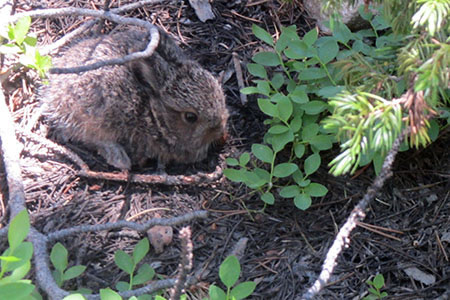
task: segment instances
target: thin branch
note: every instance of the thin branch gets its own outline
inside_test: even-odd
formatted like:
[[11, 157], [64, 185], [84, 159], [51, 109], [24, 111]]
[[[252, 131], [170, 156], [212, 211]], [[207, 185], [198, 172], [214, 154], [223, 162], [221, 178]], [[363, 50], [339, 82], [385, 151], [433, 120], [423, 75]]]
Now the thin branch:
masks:
[[392, 170], [391, 170], [395, 157], [404, 138], [407, 134], [406, 130], [400, 134], [394, 142], [392, 147], [386, 157], [383, 164], [381, 172], [376, 178], [363, 197], [353, 210], [345, 223], [340, 230], [327, 254], [319, 277], [303, 296], [295, 299], [309, 300], [313, 298], [326, 286], [337, 263], [336, 261], [343, 248], [349, 245], [350, 241], [350, 234], [357, 225], [357, 223], [363, 220], [366, 215], [366, 210], [369, 204], [383, 186], [385, 181], [392, 176]]
[[178, 300], [183, 292], [186, 286], [187, 280], [187, 274], [191, 271], [193, 264], [193, 246], [191, 238], [192, 233], [190, 227], [185, 227], [180, 230], [179, 236], [181, 241], [181, 258], [180, 263], [178, 269], [178, 275], [174, 286], [170, 293], [170, 300]]
[[6, 175], [9, 197], [8, 203], [10, 208], [10, 220], [18, 213], [25, 208], [25, 196], [21, 171], [20, 162], [20, 155], [22, 148], [15, 135], [16, 132], [13, 120], [7, 106], [2, 86], [0, 84], [0, 119], [2, 123], [0, 127], [0, 131], [1, 149], [3, 154], [2, 157]]
[[122, 57], [98, 62], [87, 65], [77, 67], [61, 68], [52, 68], [48, 71], [53, 74], [58, 74], [79, 73], [100, 68], [109, 65], [123, 64], [135, 60], [151, 56], [155, 50], [159, 43], [159, 33], [156, 26], [146, 21], [135, 18], [123, 17], [110, 11], [106, 11], [67, 7], [69, 8], [35, 10], [21, 13], [10, 17], [12, 23], [25, 16], [43, 18], [64, 16], [71, 15], [91, 16], [97, 18], [106, 19], [116, 23], [123, 24], [132, 25], [146, 28], [150, 35], [150, 41], [145, 50], [129, 54]]
[[184, 215], [167, 219], [158, 218], [152, 219], [142, 224], [127, 221], [123, 220], [112, 223], [99, 224], [93, 225], [82, 225], [56, 231], [47, 235], [49, 242], [55, 241], [71, 235], [87, 232], [97, 231], [101, 231], [125, 228], [129, 228], [140, 232], [145, 231], [152, 227], [156, 225], [167, 226], [172, 226], [177, 225], [191, 221], [194, 219], [200, 218], [203, 219], [207, 217], [207, 211], [200, 210], [184, 214]]

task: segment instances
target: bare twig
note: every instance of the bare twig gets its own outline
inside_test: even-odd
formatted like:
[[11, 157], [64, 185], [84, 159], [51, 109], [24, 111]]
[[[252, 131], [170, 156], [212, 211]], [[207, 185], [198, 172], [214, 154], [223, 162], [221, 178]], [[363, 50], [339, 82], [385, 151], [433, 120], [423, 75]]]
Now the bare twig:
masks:
[[[238, 59], [237, 53], [233, 52], [232, 56], [233, 62], [235, 68], [237, 81], [238, 83], [239, 89], [243, 89], [245, 86], [242, 70], [239, 58]], [[247, 95], [240, 93], [241, 104], [244, 105], [248, 104], [247, 103]]]
[[172, 226], [188, 222], [194, 219], [207, 217], [207, 211], [194, 211], [184, 215], [167, 219], [163, 219], [159, 218], [152, 219], [142, 224], [122, 220], [113, 223], [109, 223], [92, 225], [82, 225], [56, 231], [47, 235], [48, 241], [50, 242], [58, 240], [71, 235], [87, 232], [98, 231], [106, 231], [115, 229], [128, 228], [135, 230], [140, 232], [145, 231], [152, 227], [156, 225], [167, 226]]
[[340, 230], [335, 239], [333, 244], [329, 250], [324, 261], [321, 272], [318, 278], [303, 296], [295, 298], [304, 300], [313, 299], [323, 288], [327, 284], [336, 265], [336, 261], [343, 248], [350, 243], [349, 235], [356, 226], [358, 222], [362, 221], [366, 215], [366, 210], [369, 204], [384, 184], [387, 179], [392, 176], [391, 168], [394, 161], [395, 157], [404, 138], [407, 133], [404, 131], [395, 141], [391, 149], [387, 155], [384, 162], [380, 173], [369, 188], [364, 196], [353, 210], [345, 223]]
[[6, 103], [2, 86], [0, 84], [0, 120], [2, 120], [2, 124], [0, 127], [0, 132], [1, 148], [3, 155], [3, 161], [6, 174], [9, 195], [9, 199], [8, 203], [10, 208], [10, 220], [18, 213], [25, 208], [25, 196], [21, 171], [19, 154], [20, 155], [22, 147], [16, 139], [15, 134], [15, 126]]
[[181, 256], [181, 260], [179, 265], [177, 278], [174, 286], [170, 293], [171, 295], [170, 300], [178, 300], [183, 292], [186, 285], [187, 279], [187, 274], [191, 271], [193, 264], [193, 246], [191, 238], [191, 231], [189, 227], [185, 227], [180, 230], [179, 236], [181, 240], [181, 249], [182, 247]]
[[151, 38], [149, 43], [144, 51], [136, 52], [126, 55], [122, 57], [98, 62], [87, 65], [77, 67], [61, 68], [50, 68], [49, 73], [57, 74], [78, 73], [96, 69], [110, 65], [123, 64], [135, 60], [151, 56], [158, 45], [159, 41], [159, 33], [156, 26], [146, 21], [135, 18], [123, 17], [110, 11], [106, 11], [67, 7], [69, 8], [51, 9], [44, 9], [25, 12], [11, 16], [10, 21], [12, 22], [16, 21], [22, 17], [26, 16], [43, 18], [50, 17], [56, 17], [70, 15], [90, 16], [109, 20], [117, 23], [137, 26], [146, 28], [149, 33]]

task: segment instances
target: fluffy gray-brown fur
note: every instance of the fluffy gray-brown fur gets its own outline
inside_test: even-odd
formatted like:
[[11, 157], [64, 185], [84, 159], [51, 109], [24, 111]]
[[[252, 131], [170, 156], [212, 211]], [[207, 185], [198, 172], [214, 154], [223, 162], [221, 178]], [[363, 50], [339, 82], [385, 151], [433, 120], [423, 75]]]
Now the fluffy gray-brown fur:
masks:
[[[150, 57], [122, 65], [109, 66], [79, 74], [50, 75], [50, 85], [44, 87], [41, 92], [45, 115], [55, 129], [58, 136], [66, 140], [78, 141], [95, 148], [106, 160], [109, 164], [120, 169], [130, 169], [132, 165], [141, 163], [148, 158], [157, 158], [159, 163], [177, 162], [188, 163], [199, 161], [206, 157], [209, 144], [225, 136], [228, 113], [225, 104], [225, 97], [218, 81], [195, 61], [189, 59], [167, 34], [160, 30], [160, 42], [154, 54]], [[60, 67], [81, 66], [99, 61], [123, 56], [127, 54], [145, 49], [149, 37], [147, 33], [137, 30], [129, 30], [121, 32], [88, 38], [78, 42], [53, 61], [54, 65]]]

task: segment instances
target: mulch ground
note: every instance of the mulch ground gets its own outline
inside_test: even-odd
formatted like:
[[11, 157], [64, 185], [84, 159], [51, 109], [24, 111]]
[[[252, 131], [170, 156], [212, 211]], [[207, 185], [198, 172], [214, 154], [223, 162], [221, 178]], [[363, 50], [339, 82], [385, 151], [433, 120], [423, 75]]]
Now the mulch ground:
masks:
[[[318, 276], [325, 255], [339, 229], [374, 177], [373, 168], [368, 168], [355, 177], [332, 177], [324, 166], [313, 178], [328, 187], [329, 193], [324, 197], [316, 200], [308, 211], [298, 211], [290, 200], [279, 199], [262, 213], [262, 202], [255, 193], [241, 185], [231, 183], [223, 178], [209, 184], [174, 186], [122, 183], [80, 177], [76, 175], [76, 167], [65, 157], [50, 150], [42, 144], [20, 136], [24, 146], [21, 157], [27, 202], [34, 226], [44, 232], [85, 224], [96, 224], [126, 219], [145, 221], [155, 217], [172, 217], [197, 209], [207, 209], [210, 213], [208, 219], [191, 223], [194, 247], [194, 271], [201, 281], [188, 292], [190, 299], [200, 299], [206, 295], [209, 284], [218, 282], [218, 266], [235, 247], [241, 248], [242, 280], [255, 280], [259, 284], [250, 299], [293, 299], [304, 292]], [[384, 274], [389, 299], [448, 299], [450, 295], [450, 264], [449, 260], [450, 226], [450, 169], [449, 130], [444, 130], [438, 140], [425, 149], [400, 153], [394, 165], [394, 176], [388, 181], [371, 206], [366, 219], [351, 235], [351, 243], [340, 257], [330, 284], [320, 295], [319, 299], [357, 299], [367, 293], [366, 280], [378, 273]], [[251, 25], [255, 23], [275, 33], [283, 25], [296, 24], [301, 36], [315, 24], [306, 16], [299, 1], [266, 1], [216, 0], [213, 4], [216, 19], [205, 23], [199, 21], [191, 7], [186, 3], [164, 3], [133, 10], [129, 15], [144, 18], [164, 27], [179, 39], [180, 45], [206, 68], [222, 78], [231, 115], [229, 122], [230, 138], [222, 150], [210, 154], [214, 163], [226, 156], [236, 156], [249, 149], [252, 143], [261, 141], [264, 131], [263, 118], [252, 98], [245, 104], [241, 103], [233, 62], [233, 51], [244, 66], [263, 45], [252, 36]], [[113, 264], [114, 252], [119, 249], [130, 251], [144, 235], [131, 231], [119, 231], [84, 234], [61, 241], [70, 252], [70, 261], [88, 266], [86, 273], [76, 282], [69, 283], [68, 288], [74, 288], [75, 284], [96, 290], [128, 278]], [[38, 103], [36, 91], [40, 81], [24, 72], [17, 72], [5, 85], [9, 107], [18, 126], [24, 127], [32, 117]], [[33, 27], [43, 43], [48, 44], [77, 27], [84, 21], [80, 17], [34, 20]], [[146, 259], [162, 277], [175, 275], [179, 259], [180, 245], [176, 236], [162, 254], [156, 254], [152, 249]], [[17, 1], [17, 11], [41, 8], [70, 6], [101, 8], [101, 1], [24, 1]], [[81, 156], [93, 170], [112, 171], [101, 158], [91, 153], [80, 145], [65, 145]], [[0, 182], [2, 188], [0, 218], [1, 226], [5, 226], [8, 219], [4, 180], [4, 171], [0, 171]], [[168, 171], [174, 173], [211, 169], [211, 162], [192, 166], [172, 166]], [[45, 125], [40, 122], [34, 131], [45, 136]], [[336, 149], [323, 158], [329, 161], [337, 153]], [[113, 6], [122, 5], [128, 1], [111, 1]], [[252, 80], [243, 68], [247, 85]], [[173, 228], [176, 234], [181, 227]]]

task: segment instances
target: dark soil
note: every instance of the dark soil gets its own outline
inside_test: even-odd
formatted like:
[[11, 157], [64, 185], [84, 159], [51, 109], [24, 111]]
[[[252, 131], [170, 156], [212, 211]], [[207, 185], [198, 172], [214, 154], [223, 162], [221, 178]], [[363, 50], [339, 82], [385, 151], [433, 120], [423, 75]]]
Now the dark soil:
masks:
[[[191, 300], [206, 297], [208, 285], [218, 282], [218, 266], [243, 238], [249, 239], [241, 250], [242, 281], [253, 280], [259, 282], [251, 299], [293, 299], [304, 292], [318, 276], [325, 255], [337, 232], [375, 177], [372, 168], [363, 169], [356, 177], [334, 177], [328, 174], [325, 165], [313, 178], [328, 187], [329, 193], [324, 197], [316, 200], [308, 211], [298, 210], [289, 199], [276, 199], [276, 204], [258, 212], [264, 205], [257, 195], [242, 185], [232, 183], [223, 178], [209, 184], [176, 186], [122, 183], [76, 176], [77, 166], [65, 157], [50, 150], [44, 145], [19, 136], [24, 146], [21, 158], [28, 207], [34, 227], [44, 232], [85, 224], [97, 224], [126, 219], [141, 222], [157, 217], [174, 217], [199, 208], [211, 212], [206, 220], [191, 222], [194, 247], [194, 271], [200, 281], [187, 292]], [[350, 244], [340, 257], [331, 281], [318, 299], [358, 299], [367, 294], [368, 287], [364, 282], [378, 273], [384, 274], [388, 299], [448, 299], [450, 295], [450, 235], [450, 169], [449, 130], [444, 130], [438, 140], [425, 149], [403, 152], [398, 155], [393, 169], [394, 173], [372, 204], [365, 220], [351, 235]], [[185, 49], [206, 68], [222, 78], [231, 115], [229, 122], [230, 137], [223, 149], [211, 153], [211, 161], [216, 163], [228, 156], [235, 157], [261, 139], [264, 133], [263, 119], [252, 97], [247, 104], [241, 104], [232, 56], [234, 51], [244, 67], [254, 53], [264, 47], [252, 34], [251, 25], [255, 23], [277, 33], [282, 25], [296, 24], [301, 36], [315, 24], [306, 16], [299, 1], [267, 1], [215, 0], [213, 4], [216, 19], [202, 24], [188, 4], [168, 2], [132, 11], [131, 15], [151, 20], [171, 32]], [[119, 249], [129, 252], [145, 235], [128, 230], [83, 234], [61, 241], [70, 252], [70, 262], [87, 265], [87, 271], [78, 281], [72, 280], [65, 288], [70, 289], [77, 285], [97, 290], [128, 278], [113, 264], [114, 252]], [[8, 103], [18, 127], [24, 127], [36, 111], [38, 79], [23, 71], [10, 78], [6, 85]], [[83, 19], [69, 17], [33, 21], [33, 28], [45, 45], [82, 24]], [[179, 262], [180, 240], [176, 237], [161, 255], [151, 250], [146, 259], [162, 277], [174, 277]], [[24, 1], [17, 2], [17, 11], [40, 8], [70, 6], [102, 8], [101, 1]], [[80, 155], [92, 169], [113, 172], [102, 159], [79, 145], [66, 145]], [[172, 166], [168, 172], [177, 173], [211, 169], [211, 163], [206, 162], [195, 166]], [[2, 227], [7, 224], [7, 198], [1, 195], [0, 219]], [[45, 137], [45, 125], [40, 122], [34, 131]], [[326, 162], [338, 153], [336, 149], [323, 157]], [[243, 67], [245, 79], [249, 85], [252, 80]], [[113, 6], [122, 5], [128, 1], [111, 1]], [[0, 179], [4, 193], [4, 170]], [[181, 226], [173, 229], [176, 235]]]

